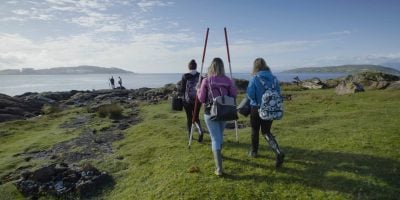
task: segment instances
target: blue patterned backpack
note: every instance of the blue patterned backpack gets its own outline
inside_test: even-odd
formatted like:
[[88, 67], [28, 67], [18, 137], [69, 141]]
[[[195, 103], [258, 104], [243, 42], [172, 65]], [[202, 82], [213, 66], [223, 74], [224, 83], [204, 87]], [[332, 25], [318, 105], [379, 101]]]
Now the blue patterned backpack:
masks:
[[283, 115], [283, 99], [281, 95], [276, 88], [277, 88], [279, 83], [278, 82], [275, 76], [273, 79], [272, 88], [268, 87], [261, 77], [256, 76], [256, 77], [262, 84], [266, 90], [262, 96], [261, 103], [259, 110], [259, 115], [261, 119], [266, 120], [278, 120], [282, 119]]

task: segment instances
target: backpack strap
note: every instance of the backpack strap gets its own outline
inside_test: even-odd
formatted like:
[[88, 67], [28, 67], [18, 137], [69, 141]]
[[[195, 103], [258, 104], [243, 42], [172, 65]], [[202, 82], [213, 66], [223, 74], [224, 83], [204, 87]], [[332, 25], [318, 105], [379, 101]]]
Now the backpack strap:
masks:
[[[268, 87], [265, 82], [266, 81], [261, 80], [263, 79], [257, 75], [256, 76], [256, 77], [261, 83], [264, 87], [266, 89], [268, 89]], [[277, 87], [277, 80], [275, 76], [271, 76], [273, 77], [273, 80], [272, 89], [276, 89], [274, 88]]]

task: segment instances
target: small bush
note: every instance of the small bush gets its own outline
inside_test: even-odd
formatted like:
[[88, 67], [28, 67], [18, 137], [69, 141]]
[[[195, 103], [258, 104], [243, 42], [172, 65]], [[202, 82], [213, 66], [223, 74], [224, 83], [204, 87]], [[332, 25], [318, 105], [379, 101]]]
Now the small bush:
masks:
[[122, 117], [122, 112], [123, 110], [121, 106], [117, 104], [106, 104], [108, 105], [103, 105], [99, 107], [97, 112], [99, 116], [103, 118], [108, 116], [109, 117], [114, 119]]
[[42, 110], [44, 114], [51, 114], [60, 112], [63, 110], [58, 106], [60, 105], [50, 105], [48, 106], [44, 106]]

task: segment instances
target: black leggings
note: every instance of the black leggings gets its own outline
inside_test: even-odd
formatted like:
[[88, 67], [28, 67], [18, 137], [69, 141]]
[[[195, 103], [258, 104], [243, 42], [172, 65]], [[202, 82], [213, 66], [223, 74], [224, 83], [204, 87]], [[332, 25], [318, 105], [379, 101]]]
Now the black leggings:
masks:
[[[195, 105], [194, 103], [188, 103], [184, 102], [183, 104], [185, 112], [186, 112], [187, 120], [187, 127], [188, 135], [190, 135], [192, 124], [192, 118]], [[199, 112], [201, 107], [201, 103], [199, 102], [197, 107], [196, 114], [196, 121], [200, 128], [200, 132], [203, 132], [200, 123], [199, 116]]]
[[259, 117], [258, 108], [259, 107], [252, 107], [251, 110], [250, 120], [252, 128], [251, 136], [252, 148], [252, 152], [256, 153], [258, 152], [259, 142], [259, 134], [260, 128], [263, 135], [267, 140], [270, 138], [274, 138], [271, 132], [270, 132], [273, 120], [263, 120]]

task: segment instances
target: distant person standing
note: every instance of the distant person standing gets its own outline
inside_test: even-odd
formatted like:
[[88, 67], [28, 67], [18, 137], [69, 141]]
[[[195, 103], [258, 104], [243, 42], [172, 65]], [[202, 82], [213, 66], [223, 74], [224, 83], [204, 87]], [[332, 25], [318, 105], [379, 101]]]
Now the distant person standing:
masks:
[[192, 118], [194, 113], [196, 113], [196, 116], [194, 116], [196, 119], [196, 123], [198, 127], [199, 135], [198, 142], [202, 143], [203, 139], [203, 132], [199, 118], [199, 113], [201, 106], [200, 102], [197, 107], [196, 109], [195, 106], [195, 102], [197, 97], [196, 95], [197, 91], [196, 86], [198, 83], [200, 77], [200, 73], [195, 69], [197, 69], [197, 65], [196, 61], [193, 59], [188, 63], [188, 68], [189, 72], [182, 75], [181, 83], [178, 93], [179, 91], [179, 96], [183, 96], [183, 106], [186, 113], [187, 119], [187, 126], [188, 136], [190, 137], [191, 130], [192, 124]]
[[111, 88], [114, 89], [115, 89], [115, 82], [113, 77], [112, 75], [110, 79], [109, 79], [111, 84]]
[[122, 89], [122, 80], [120, 76], [118, 77], [119, 81], [118, 79], [118, 84], [120, 85], [120, 89]]
[[284, 158], [284, 153], [280, 148], [275, 138], [271, 132], [271, 128], [273, 120], [264, 120], [260, 118], [259, 111], [260, 106], [262, 101], [262, 97], [267, 88], [275, 88], [280, 94], [280, 88], [279, 83], [276, 77], [272, 74], [270, 69], [263, 58], [256, 58], [253, 64], [253, 68], [252, 77], [249, 81], [247, 91], [247, 95], [250, 100], [251, 110], [250, 119], [252, 132], [251, 133], [251, 142], [252, 144], [250, 153], [249, 151], [249, 156], [256, 157], [258, 153], [259, 141], [259, 135], [260, 127], [263, 136], [272, 149], [276, 156], [276, 162], [275, 164], [277, 168], [283, 164]]

